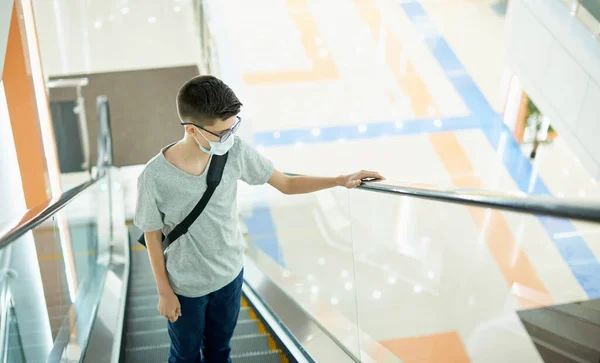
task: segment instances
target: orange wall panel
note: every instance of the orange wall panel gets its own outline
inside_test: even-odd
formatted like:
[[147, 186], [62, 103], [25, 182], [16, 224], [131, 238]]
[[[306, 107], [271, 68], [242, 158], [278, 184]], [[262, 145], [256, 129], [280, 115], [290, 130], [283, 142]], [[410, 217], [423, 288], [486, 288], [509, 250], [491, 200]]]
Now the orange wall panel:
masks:
[[14, 140], [27, 207], [31, 208], [47, 200], [50, 196], [49, 181], [36, 104], [30, 69], [28, 65], [27, 55], [24, 45], [24, 36], [19, 25], [18, 1], [14, 2], [8, 38], [4, 70], [2, 76]]

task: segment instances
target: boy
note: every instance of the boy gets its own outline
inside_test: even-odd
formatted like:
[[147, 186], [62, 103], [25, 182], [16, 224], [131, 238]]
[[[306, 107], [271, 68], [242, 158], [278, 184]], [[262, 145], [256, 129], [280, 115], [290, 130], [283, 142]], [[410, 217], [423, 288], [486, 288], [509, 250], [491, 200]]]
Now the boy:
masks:
[[[177, 110], [185, 132], [183, 139], [166, 147], [148, 163], [138, 180], [138, 197], [134, 223], [145, 232], [147, 248], [159, 295], [158, 311], [168, 319], [168, 330], [171, 341], [169, 363], [201, 362], [200, 349], [205, 363], [230, 362], [230, 342], [237, 320], [240, 307], [243, 268], [244, 242], [238, 225], [237, 202], [237, 181], [241, 179], [250, 185], [269, 184], [285, 194], [308, 193], [338, 186], [353, 188], [359, 186], [364, 178], [384, 179], [378, 173], [364, 172], [333, 178], [303, 177], [289, 177], [274, 169], [273, 164], [240, 139], [234, 135], [241, 122], [238, 114], [242, 105], [232, 90], [220, 80], [211, 76], [198, 76], [184, 84], [177, 95]], [[189, 214], [201, 197], [206, 187], [206, 176], [213, 155], [228, 154], [221, 182], [203, 212], [185, 234], [162, 251], [162, 231], [166, 235]]]

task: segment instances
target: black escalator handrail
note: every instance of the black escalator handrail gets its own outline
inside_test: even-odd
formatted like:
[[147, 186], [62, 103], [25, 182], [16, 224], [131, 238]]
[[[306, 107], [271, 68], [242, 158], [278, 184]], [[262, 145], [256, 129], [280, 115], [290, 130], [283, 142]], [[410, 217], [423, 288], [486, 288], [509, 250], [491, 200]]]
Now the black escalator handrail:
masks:
[[[480, 189], [448, 188], [442, 188], [434, 186], [421, 184], [387, 184], [383, 182], [371, 182], [362, 184], [358, 189], [367, 191], [432, 200], [449, 203], [504, 210], [536, 215], [563, 218], [593, 222], [600, 222], [600, 202], [571, 201], [561, 200], [548, 196], [537, 196], [524, 193], [505, 193]], [[285, 173], [289, 176], [302, 176], [299, 174]]]
[[18, 220], [11, 224], [4, 230], [0, 230], [0, 250], [19, 238], [31, 230], [35, 228], [54, 215], [80, 194], [105, 176], [103, 175], [99, 177], [86, 182], [63, 193], [57, 198], [49, 200], [35, 207], [30, 209]]
[[446, 189], [423, 185], [394, 185], [376, 182], [378, 183], [365, 183], [357, 188], [368, 191], [426, 199], [449, 203], [490, 208], [543, 216], [547, 216], [593, 222], [600, 222], [600, 203], [596, 202], [574, 201], [560, 200], [547, 196], [536, 196], [523, 193], [504, 193], [479, 189]]

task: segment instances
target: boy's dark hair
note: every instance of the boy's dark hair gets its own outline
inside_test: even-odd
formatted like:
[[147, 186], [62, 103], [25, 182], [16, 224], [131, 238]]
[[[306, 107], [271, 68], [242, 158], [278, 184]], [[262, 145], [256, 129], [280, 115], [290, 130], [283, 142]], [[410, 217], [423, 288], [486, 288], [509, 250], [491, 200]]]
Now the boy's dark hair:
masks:
[[179, 91], [177, 97], [177, 108], [180, 119], [184, 122], [190, 122], [202, 125], [210, 125], [219, 120], [224, 120], [236, 115], [240, 112], [242, 104], [229, 86], [214, 76], [198, 76], [191, 79], [184, 84]]

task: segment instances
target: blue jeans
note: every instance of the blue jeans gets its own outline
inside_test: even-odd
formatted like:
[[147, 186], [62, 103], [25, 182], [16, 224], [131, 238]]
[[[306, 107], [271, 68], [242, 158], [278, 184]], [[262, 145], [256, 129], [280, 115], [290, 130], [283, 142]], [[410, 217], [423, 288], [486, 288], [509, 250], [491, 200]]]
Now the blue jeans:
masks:
[[168, 330], [171, 341], [168, 363], [230, 363], [230, 341], [233, 335], [240, 309], [243, 277], [243, 269], [235, 280], [219, 290], [201, 297], [191, 298], [178, 295], [182, 316], [174, 323], [168, 322]]

